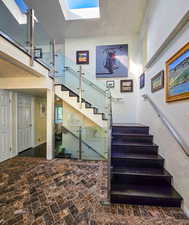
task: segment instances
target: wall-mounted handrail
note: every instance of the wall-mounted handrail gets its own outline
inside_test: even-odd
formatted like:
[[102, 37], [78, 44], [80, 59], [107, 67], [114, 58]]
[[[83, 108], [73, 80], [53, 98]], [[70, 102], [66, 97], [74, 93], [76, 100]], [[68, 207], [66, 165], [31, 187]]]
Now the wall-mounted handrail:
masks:
[[174, 138], [180, 146], [187, 156], [189, 156], [189, 147], [178, 132], [173, 126], [169, 120], [167, 118], [160, 110], [157, 106], [147, 94], [145, 94], [141, 96], [146, 100], [148, 100], [151, 105], [156, 112], [159, 117], [163, 123], [170, 132]]
[[[94, 152], [102, 158], [106, 160], [106, 158], [92, 147], [87, 143], [81, 139], [81, 143], [83, 144]], [[64, 126], [62, 126], [63, 132], [67, 132], [71, 134], [72, 136], [78, 140], [80, 140], [80, 137], [79, 137], [67, 128]]]

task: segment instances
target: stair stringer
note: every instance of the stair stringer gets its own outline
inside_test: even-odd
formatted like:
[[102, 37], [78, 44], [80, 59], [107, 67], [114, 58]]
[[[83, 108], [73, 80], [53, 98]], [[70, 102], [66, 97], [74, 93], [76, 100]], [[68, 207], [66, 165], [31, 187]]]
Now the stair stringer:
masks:
[[93, 108], [86, 108], [84, 103], [82, 103], [82, 107], [80, 107], [80, 103], [77, 101], [77, 97], [69, 96], [69, 91], [63, 91], [61, 90], [61, 86], [55, 86], [55, 94], [65, 102], [71, 106], [85, 116], [100, 127], [103, 128], [107, 128], [107, 120], [103, 120], [101, 114], [94, 114], [94, 112]]

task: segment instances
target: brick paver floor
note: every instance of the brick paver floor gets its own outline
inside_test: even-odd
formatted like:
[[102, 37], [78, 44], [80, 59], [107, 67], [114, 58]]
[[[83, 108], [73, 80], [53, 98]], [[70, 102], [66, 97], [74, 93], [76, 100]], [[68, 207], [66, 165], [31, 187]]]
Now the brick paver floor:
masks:
[[47, 161], [43, 159], [35, 158], [16, 157], [10, 160], [0, 163], [0, 225], [189, 225], [189, 221], [181, 209], [144, 206], [139, 206], [112, 204], [111, 206], [102, 206], [100, 202], [106, 198], [106, 163], [101, 161], [99, 162], [83, 162], [65, 159]]

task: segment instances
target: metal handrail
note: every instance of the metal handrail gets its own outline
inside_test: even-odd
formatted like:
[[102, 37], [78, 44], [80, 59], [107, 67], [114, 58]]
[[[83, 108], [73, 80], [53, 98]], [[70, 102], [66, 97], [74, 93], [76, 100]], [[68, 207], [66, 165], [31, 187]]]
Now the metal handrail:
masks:
[[[87, 143], [85, 141], [81, 140], [82, 145], [83, 144], [97, 154], [101, 157], [106, 160], [106, 158], [96, 150]], [[64, 126], [61, 127], [67, 132], [71, 134], [72, 136], [78, 140], [81, 139], [79, 137], [67, 128]]]
[[147, 94], [145, 94], [141, 96], [144, 98], [144, 99], [149, 101], [149, 102], [152, 106], [156, 112], [158, 116], [159, 116], [163, 123], [167, 128], [170, 132], [174, 138], [180, 146], [187, 156], [189, 156], [189, 147], [178, 132], [173, 126], [169, 120], [167, 118], [160, 110], [152, 100]]

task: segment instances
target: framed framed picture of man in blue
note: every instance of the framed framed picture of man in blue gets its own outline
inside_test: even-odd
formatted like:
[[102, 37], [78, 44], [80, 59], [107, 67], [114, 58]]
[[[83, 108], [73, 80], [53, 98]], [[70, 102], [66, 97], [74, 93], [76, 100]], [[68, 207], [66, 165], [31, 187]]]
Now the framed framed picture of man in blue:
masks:
[[126, 44], [119, 44], [117, 45], [109, 45], [97, 46], [96, 49], [96, 77], [99, 78], [103, 78], [122, 77], [127, 77], [128, 75], [128, 67], [129, 63], [128, 54], [128, 45]]

